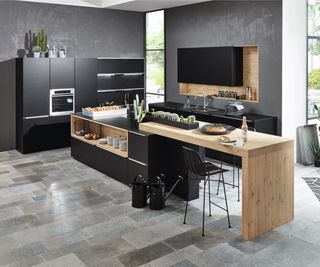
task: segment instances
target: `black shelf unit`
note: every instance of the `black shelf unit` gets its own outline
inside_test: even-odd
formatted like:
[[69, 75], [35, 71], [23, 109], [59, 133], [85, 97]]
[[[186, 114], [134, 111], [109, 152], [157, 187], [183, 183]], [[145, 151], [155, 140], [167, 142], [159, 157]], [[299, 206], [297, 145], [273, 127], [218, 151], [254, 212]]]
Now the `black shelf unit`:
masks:
[[114, 102], [114, 104], [123, 105], [126, 98], [129, 104], [132, 104], [136, 94], [138, 94], [140, 99], [144, 99], [145, 91], [145, 67], [144, 58], [98, 58], [98, 68], [97, 81], [98, 104], [103, 104], [106, 102]]

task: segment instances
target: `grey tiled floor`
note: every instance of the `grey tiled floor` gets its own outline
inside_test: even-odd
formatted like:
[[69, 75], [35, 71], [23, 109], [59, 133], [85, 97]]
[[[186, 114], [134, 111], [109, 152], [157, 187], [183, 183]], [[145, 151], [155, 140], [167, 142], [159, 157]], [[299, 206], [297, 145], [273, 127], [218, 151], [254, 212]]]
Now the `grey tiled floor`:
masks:
[[[16, 151], [0, 152], [0, 266], [132, 266], [174, 266], [178, 267], [211, 266], [320, 266], [320, 203], [303, 180], [301, 176], [320, 177], [320, 169], [310, 167], [296, 166], [295, 191], [295, 219], [292, 223], [280, 227], [253, 241], [241, 241], [241, 203], [237, 202], [237, 190], [228, 186], [228, 196], [231, 214], [232, 229], [228, 228], [224, 211], [214, 208], [212, 217], [206, 217], [206, 238], [201, 237], [201, 216], [202, 200], [192, 201], [186, 225], [182, 224], [185, 203], [174, 195], [168, 200], [166, 209], [161, 211], [152, 211], [148, 209], [139, 210], [131, 207], [130, 197], [131, 193], [126, 186], [72, 159], [68, 148], [27, 155], [22, 155]], [[223, 204], [222, 194], [213, 197], [218, 203]], [[226, 177], [231, 182], [231, 172]], [[216, 184], [212, 184], [213, 191]]]

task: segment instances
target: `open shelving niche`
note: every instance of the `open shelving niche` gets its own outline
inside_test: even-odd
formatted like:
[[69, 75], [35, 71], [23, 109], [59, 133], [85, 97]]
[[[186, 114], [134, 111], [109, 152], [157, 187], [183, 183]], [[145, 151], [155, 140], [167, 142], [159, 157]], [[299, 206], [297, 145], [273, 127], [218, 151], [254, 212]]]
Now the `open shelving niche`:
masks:
[[125, 158], [129, 157], [128, 156], [128, 151], [122, 151], [111, 146], [107, 144], [99, 144], [98, 140], [88, 140], [81, 136], [75, 135], [76, 131], [84, 130], [89, 133], [95, 133], [100, 135], [100, 138], [105, 138], [108, 136], [117, 136], [126, 137], [128, 143], [128, 131], [123, 129], [101, 123], [73, 115], [71, 115], [71, 136], [76, 139], [110, 152]]

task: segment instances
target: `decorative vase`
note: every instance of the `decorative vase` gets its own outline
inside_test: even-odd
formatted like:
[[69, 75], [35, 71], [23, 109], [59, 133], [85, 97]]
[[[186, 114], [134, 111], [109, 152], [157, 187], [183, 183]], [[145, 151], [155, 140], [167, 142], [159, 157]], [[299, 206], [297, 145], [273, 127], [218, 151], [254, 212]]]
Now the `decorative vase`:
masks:
[[46, 52], [41, 52], [40, 55], [41, 58], [45, 58], [46, 56]]
[[320, 167], [320, 159], [316, 160], [315, 159], [314, 166], [316, 167]]
[[64, 48], [60, 48], [58, 54], [59, 54], [59, 58], [66, 58], [66, 54], [67, 52], [66, 47], [62, 47]]
[[33, 52], [33, 57], [36, 58], [40, 58], [40, 52]]

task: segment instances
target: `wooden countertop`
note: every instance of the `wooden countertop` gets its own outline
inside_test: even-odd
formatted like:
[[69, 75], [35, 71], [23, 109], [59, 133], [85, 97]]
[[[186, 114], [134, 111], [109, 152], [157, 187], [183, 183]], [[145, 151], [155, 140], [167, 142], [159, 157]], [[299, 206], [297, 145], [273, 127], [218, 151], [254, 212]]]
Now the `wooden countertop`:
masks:
[[[277, 136], [271, 135], [256, 132], [248, 131], [248, 142], [241, 147], [235, 145], [231, 146], [223, 145], [219, 144], [218, 136], [208, 135], [201, 133], [198, 129], [194, 130], [186, 130], [157, 123], [153, 122], [147, 122], [145, 123], [139, 123], [139, 130], [146, 132], [155, 134], [173, 139], [207, 148], [224, 152], [240, 156], [245, 156], [257, 154], [261, 154], [266, 149], [270, 150], [271, 148], [276, 149], [277, 145], [283, 145], [285, 143], [292, 146], [293, 140]], [[227, 136], [231, 136], [235, 137], [241, 135], [241, 129], [237, 129]], [[209, 123], [203, 122], [199, 122], [201, 126]]]

